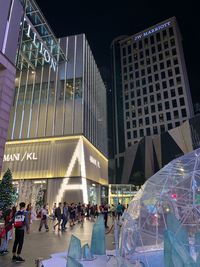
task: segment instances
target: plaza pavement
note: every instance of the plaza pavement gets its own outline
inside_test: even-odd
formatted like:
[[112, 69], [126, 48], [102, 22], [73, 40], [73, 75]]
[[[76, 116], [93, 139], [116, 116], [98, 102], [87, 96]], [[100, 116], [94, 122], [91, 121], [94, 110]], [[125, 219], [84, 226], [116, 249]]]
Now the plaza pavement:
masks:
[[[11, 259], [12, 255], [11, 251], [12, 251], [13, 240], [10, 241], [9, 248], [10, 252], [6, 255], [0, 257], [0, 267], [11, 267], [15, 266], [24, 267], [35, 267], [35, 260], [39, 258], [43, 258], [45, 259], [49, 258], [51, 254], [67, 250], [72, 233], [73, 234], [81, 239], [81, 243], [82, 245], [86, 243], [90, 244], [92, 231], [92, 227], [94, 223], [85, 219], [83, 227], [77, 223], [71, 231], [67, 223], [67, 231], [63, 232], [53, 231], [53, 222], [49, 220], [49, 226], [50, 232], [45, 232], [44, 228], [40, 233], [38, 230], [39, 221], [35, 221], [31, 226], [31, 230], [30, 234], [25, 236], [24, 244], [21, 256], [27, 260], [23, 263], [12, 263]], [[110, 232], [112, 233], [106, 234], [106, 249], [114, 249], [114, 245], [111, 243], [114, 241], [114, 237], [112, 231]], [[111, 220], [109, 220], [109, 224], [111, 225]]]

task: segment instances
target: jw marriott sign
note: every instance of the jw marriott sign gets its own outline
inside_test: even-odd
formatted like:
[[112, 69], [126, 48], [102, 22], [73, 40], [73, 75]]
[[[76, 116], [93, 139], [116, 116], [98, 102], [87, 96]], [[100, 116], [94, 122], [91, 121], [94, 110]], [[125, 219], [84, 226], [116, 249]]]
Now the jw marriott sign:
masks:
[[151, 34], [161, 30], [171, 25], [171, 21], [169, 21], [153, 28], [138, 35], [134, 37], [135, 42], [136, 41], [139, 40], [144, 37], [146, 37]]

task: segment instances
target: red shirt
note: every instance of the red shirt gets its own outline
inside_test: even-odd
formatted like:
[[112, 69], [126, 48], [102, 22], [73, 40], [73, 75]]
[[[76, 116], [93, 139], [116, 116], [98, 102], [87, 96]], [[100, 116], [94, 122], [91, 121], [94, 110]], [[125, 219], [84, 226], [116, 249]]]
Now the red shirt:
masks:
[[10, 231], [13, 227], [13, 220], [12, 216], [8, 215], [7, 217], [6, 215], [5, 222], [5, 226], [6, 232]]

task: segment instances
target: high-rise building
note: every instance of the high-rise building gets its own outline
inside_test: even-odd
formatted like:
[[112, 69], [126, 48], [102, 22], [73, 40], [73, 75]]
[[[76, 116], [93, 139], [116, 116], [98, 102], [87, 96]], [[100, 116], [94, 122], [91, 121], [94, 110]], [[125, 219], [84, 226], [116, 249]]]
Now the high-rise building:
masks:
[[[117, 164], [117, 169], [121, 168], [120, 160], [123, 164], [123, 144], [125, 149], [132, 145], [137, 143], [145, 136], [150, 136], [160, 134], [178, 126], [193, 115], [193, 109], [183, 51], [182, 44], [182, 39], [177, 22], [175, 17], [172, 17], [151, 27], [131, 36], [121, 37], [113, 41], [112, 46], [112, 57], [113, 87], [115, 114], [115, 157]], [[124, 137], [124, 142], [120, 136]]]
[[124, 130], [125, 134], [125, 146], [127, 147], [134, 143], [138, 142], [143, 136], [147, 136], [157, 134], [178, 126], [184, 121], [193, 115], [193, 110], [190, 92], [182, 46], [182, 40], [177, 23], [175, 18], [173, 17], [141, 32], [120, 40], [120, 56], [122, 86], [123, 104]]
[[[15, 82], [15, 95], [12, 109], [3, 165], [3, 172], [9, 167], [13, 173], [18, 189], [23, 188], [23, 192], [20, 192], [20, 197], [35, 203], [34, 197], [38, 196], [38, 191], [43, 187], [46, 196], [46, 201], [51, 205], [62, 200], [73, 202], [77, 201], [99, 203], [106, 197], [106, 186], [108, 177], [107, 172], [107, 124], [106, 101], [106, 89], [88, 43], [84, 34], [57, 39], [34, 0], [27, 1], [21, 1], [24, 9], [24, 16], [21, 23], [21, 37], [18, 49], [17, 60], [17, 72]], [[31, 195], [33, 202], [30, 198], [30, 188], [32, 188]], [[21, 187], [22, 179], [24, 183]]]

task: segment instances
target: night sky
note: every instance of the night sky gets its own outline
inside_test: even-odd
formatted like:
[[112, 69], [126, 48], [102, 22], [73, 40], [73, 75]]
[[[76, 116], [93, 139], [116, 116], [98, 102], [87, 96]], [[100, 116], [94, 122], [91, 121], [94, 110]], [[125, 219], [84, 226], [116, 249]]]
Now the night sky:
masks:
[[78, 0], [74, 1], [64, 0], [49, 1], [41, 0], [36, 0], [43, 13], [51, 27], [57, 37], [61, 37], [76, 34], [85, 33], [90, 45], [97, 63], [100, 68], [109, 70], [110, 66], [110, 44], [115, 37], [122, 35], [132, 35], [166, 19], [173, 16], [177, 18], [183, 39], [183, 45], [192, 96], [194, 102], [200, 102], [200, 72], [199, 68], [200, 56], [200, 48], [199, 9], [192, 1], [183, 1], [171, 0], [167, 1], [133, 0], [115, 1], [111, 0], [103, 1], [88, 1]]

